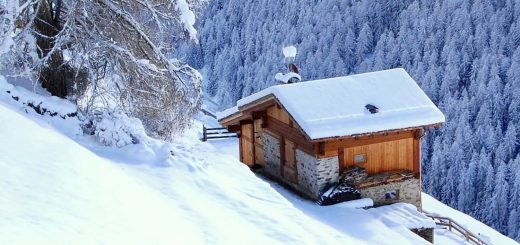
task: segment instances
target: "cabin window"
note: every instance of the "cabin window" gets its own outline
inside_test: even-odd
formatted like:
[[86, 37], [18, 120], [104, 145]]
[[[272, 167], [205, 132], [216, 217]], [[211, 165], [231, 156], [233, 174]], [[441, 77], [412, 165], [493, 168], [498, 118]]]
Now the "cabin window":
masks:
[[386, 191], [384, 198], [385, 196], [385, 200], [395, 200], [399, 199], [399, 190], [395, 190], [387, 192]]
[[366, 163], [366, 154], [357, 154], [355, 155], [354, 156], [354, 162], [355, 164], [359, 164]]

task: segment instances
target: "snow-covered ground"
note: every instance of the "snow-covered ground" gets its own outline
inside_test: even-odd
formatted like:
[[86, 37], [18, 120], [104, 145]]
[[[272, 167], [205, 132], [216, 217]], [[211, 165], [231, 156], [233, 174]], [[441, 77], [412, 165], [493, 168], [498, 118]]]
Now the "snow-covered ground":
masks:
[[[422, 198], [423, 204], [423, 208], [427, 211], [434, 214], [445, 217], [449, 217], [451, 218], [464, 227], [475, 234], [480, 235], [480, 239], [491, 244], [495, 244], [499, 245], [506, 244], [519, 244], [512, 239], [502, 234], [490, 227], [480, 222], [472, 217], [454, 209], [444, 204], [427, 194], [423, 193]], [[454, 238], [453, 233], [451, 233], [441, 229], [436, 229], [436, 236], [440, 239], [444, 239], [447, 233], [446, 237]], [[460, 235], [457, 234], [457, 238], [461, 239]]]
[[[403, 226], [389, 226], [365, 210], [347, 208], [340, 205], [323, 207], [300, 198], [276, 184], [259, 178], [237, 160], [238, 146], [236, 139], [213, 141], [204, 143], [199, 141], [201, 122], [196, 122], [194, 127], [172, 144], [157, 141], [120, 148], [105, 147], [97, 143], [90, 137], [78, 135], [73, 124], [78, 122], [70, 119], [57, 122], [33, 113], [28, 114], [0, 90], [0, 244], [219, 244], [267, 243], [292, 244], [428, 244], [425, 240], [416, 236]], [[435, 203], [426, 196], [429, 211], [449, 215], [442, 204]], [[457, 244], [462, 241], [459, 237], [436, 232], [441, 236], [439, 244]], [[493, 241], [508, 241], [503, 236], [479, 227], [476, 231], [498, 239]], [[200, 116], [199, 120], [208, 121], [206, 117]], [[455, 210], [453, 215], [460, 216]]]

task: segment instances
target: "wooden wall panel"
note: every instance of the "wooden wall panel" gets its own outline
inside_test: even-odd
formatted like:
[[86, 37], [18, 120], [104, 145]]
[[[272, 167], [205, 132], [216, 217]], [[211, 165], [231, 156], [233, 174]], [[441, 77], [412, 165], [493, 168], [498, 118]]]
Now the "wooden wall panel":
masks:
[[252, 122], [247, 124], [242, 124], [241, 127], [240, 143], [241, 147], [241, 161], [247, 165], [253, 165], [254, 163], [254, 149], [253, 130], [253, 126]]
[[371, 174], [388, 171], [405, 169], [411, 171], [415, 171], [414, 160], [414, 137], [410, 137], [391, 141], [344, 148], [343, 149], [343, 169], [357, 165], [354, 161], [355, 156], [359, 154], [365, 154], [366, 158], [366, 162], [358, 165], [366, 168], [369, 174]]
[[263, 165], [265, 164], [264, 155], [263, 145], [262, 136], [263, 132], [262, 123], [262, 119], [257, 119], [255, 120], [254, 121], [254, 129], [253, 127], [254, 133], [254, 143], [255, 151], [254, 149], [255, 157], [255, 163], [258, 164]]
[[267, 109], [267, 115], [272, 117], [288, 125], [292, 125], [289, 115], [285, 110], [280, 107], [279, 107], [276, 105], [272, 106]]
[[284, 139], [284, 156], [282, 159], [282, 165], [283, 177], [287, 180], [291, 182], [296, 183], [297, 181], [297, 169], [295, 151], [296, 148], [294, 143], [288, 139]]
[[366, 145], [378, 143], [387, 142], [414, 137], [414, 131], [403, 131], [398, 133], [381, 134], [377, 135], [365, 136], [355, 138], [351, 138], [336, 140], [332, 140], [325, 142], [324, 154], [320, 154], [320, 158], [336, 156], [338, 155], [338, 148], [346, 148], [350, 147]]
[[308, 141], [302, 133], [298, 129], [284, 123], [270, 116], [266, 116], [264, 124], [265, 126], [264, 130], [268, 130], [278, 135], [283, 136], [287, 138], [296, 144], [298, 148], [310, 154], [314, 154], [314, 145]]

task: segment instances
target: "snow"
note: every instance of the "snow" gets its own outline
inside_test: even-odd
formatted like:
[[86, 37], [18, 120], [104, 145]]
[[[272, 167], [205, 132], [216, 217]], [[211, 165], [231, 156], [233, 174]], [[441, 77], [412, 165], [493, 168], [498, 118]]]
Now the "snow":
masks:
[[188, 33], [190, 37], [191, 40], [198, 42], [197, 36], [197, 31], [194, 26], [195, 24], [196, 18], [195, 20], [195, 15], [191, 10], [187, 1], [185, 0], [177, 0], [177, 2], [176, 9], [180, 12], [180, 16], [179, 17], [181, 22], [184, 26], [184, 28]]
[[435, 228], [435, 223], [432, 219], [421, 213], [417, 209], [414, 205], [406, 203], [396, 203], [394, 204], [385, 206], [377, 207], [379, 208], [368, 209], [368, 213], [369, 212], [390, 227], [404, 225], [407, 229]]
[[234, 106], [226, 109], [222, 111], [216, 112], [217, 119], [218, 118], [220, 119], [230, 116], [239, 112], [239, 110], [238, 106]]
[[295, 46], [291, 45], [291, 46], [284, 47], [282, 50], [285, 58], [295, 58], [297, 54], [297, 48]]
[[345, 208], [365, 208], [372, 207], [374, 204], [372, 199], [368, 198], [361, 198], [363, 199], [359, 199], [350, 201], [343, 202], [335, 205], [335, 206]]
[[36, 105], [40, 105], [45, 108], [53, 108], [53, 112], [55, 112], [62, 116], [66, 116], [68, 114], [75, 113], [77, 110], [76, 106], [72, 103], [68, 101], [65, 101], [57, 97], [51, 96], [44, 96], [33, 93], [26, 89], [18, 86], [14, 86], [6, 81], [5, 77], [0, 76], [0, 92], [2, 96], [6, 96], [6, 92], [9, 96], [18, 98], [21, 104], [25, 103], [26, 104], [31, 103], [36, 106]]
[[[367, 73], [349, 76], [273, 86], [237, 101], [238, 108], [270, 95], [274, 95], [280, 102], [303, 130], [312, 140], [329, 137], [344, 136], [421, 126], [445, 122], [445, 117], [404, 69], [398, 68], [389, 70]], [[366, 110], [365, 105], [370, 104], [379, 107], [379, 113], [372, 114]], [[235, 110], [227, 110], [218, 114], [219, 120], [232, 115]]]
[[[102, 146], [89, 136], [78, 136], [66, 131], [74, 126], [61, 127], [62, 124], [78, 124], [71, 118], [63, 119], [61, 124], [48, 120], [45, 116], [23, 111], [18, 102], [0, 92], [0, 182], [0, 231], [1, 244], [71, 244], [80, 242], [86, 244], [240, 244], [246, 243], [311, 244], [428, 244], [425, 240], [415, 235], [402, 224], [389, 224], [371, 211], [352, 207], [353, 202], [323, 207], [301, 198], [277, 184], [257, 177], [244, 165], [238, 161], [238, 140], [234, 138], [207, 142], [199, 142], [201, 122], [196, 121], [194, 127], [172, 145], [158, 140], [119, 148]], [[474, 232], [483, 232], [495, 244], [514, 244], [507, 238], [477, 221], [468, 219]], [[428, 211], [448, 211], [464, 224], [466, 220], [462, 214], [423, 196]], [[437, 244], [463, 244], [463, 239], [440, 229], [435, 239]], [[211, 120], [208, 116], [198, 115], [198, 120]], [[38, 97], [27, 92], [28, 99]], [[15, 86], [16, 91], [24, 90]], [[41, 100], [49, 99], [42, 95]]]
[[280, 82], [284, 83], [288, 83], [288, 81], [292, 78], [296, 78], [301, 81], [301, 76], [298, 74], [293, 72], [290, 72], [286, 73], [276, 73], [275, 75], [275, 79]]
[[431, 244], [415, 234], [404, 226], [396, 226], [390, 227], [372, 215], [368, 210], [346, 207], [341, 204], [326, 206], [320, 206], [306, 199], [303, 199], [274, 181], [266, 180], [275, 189], [294, 205], [294, 206], [313, 218], [329, 225], [337, 230], [356, 238], [364, 240], [371, 244]]
[[491, 244], [498, 244], [502, 245], [509, 244], [519, 244], [512, 239], [502, 234], [490, 227], [480, 222], [472, 217], [454, 209], [444, 204], [427, 194], [423, 193], [422, 195], [423, 209], [428, 212], [441, 216], [445, 217], [449, 217], [453, 219], [458, 223], [466, 228], [470, 231], [475, 234], [480, 235], [480, 239]]
[[72, 140], [37, 115], [25, 114], [10, 97], [0, 97], [0, 187], [0, 236], [2, 244], [72, 244], [80, 242], [86, 244], [196, 244], [293, 243], [330, 244], [334, 243], [365, 244], [364, 240], [336, 230], [305, 215], [263, 181], [255, 177], [247, 167], [239, 163], [234, 155], [222, 154], [210, 144], [198, 141], [199, 131], [192, 129], [174, 144], [163, 143], [156, 146], [138, 144], [119, 148], [105, 147], [85, 136], [79, 136]]

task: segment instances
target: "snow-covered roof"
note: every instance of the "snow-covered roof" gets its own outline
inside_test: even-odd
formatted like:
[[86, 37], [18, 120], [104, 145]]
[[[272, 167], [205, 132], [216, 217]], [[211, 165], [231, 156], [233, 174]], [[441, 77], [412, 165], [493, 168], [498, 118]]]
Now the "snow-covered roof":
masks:
[[[238, 113], [241, 107], [271, 95], [277, 99], [311, 140], [323, 138], [346, 136], [431, 125], [445, 122], [445, 118], [443, 114], [420, 88], [403, 68], [392, 69], [355, 75], [273, 86], [239, 100], [236, 106], [216, 114], [220, 120]], [[372, 114], [364, 107], [369, 104], [379, 107], [378, 113]]]

